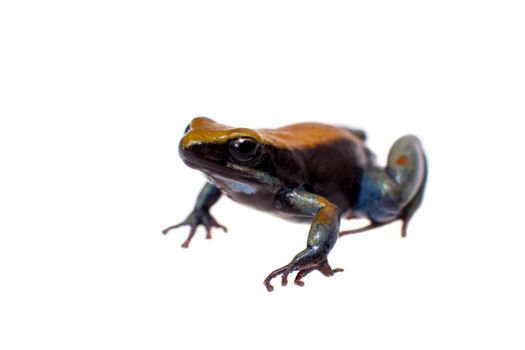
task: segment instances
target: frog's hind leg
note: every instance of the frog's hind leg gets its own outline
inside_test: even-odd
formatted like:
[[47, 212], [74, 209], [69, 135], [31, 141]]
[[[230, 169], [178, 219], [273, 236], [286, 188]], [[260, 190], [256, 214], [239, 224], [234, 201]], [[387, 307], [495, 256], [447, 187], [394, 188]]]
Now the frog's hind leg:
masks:
[[408, 224], [412, 217], [420, 206], [422, 201], [426, 185], [427, 176], [428, 172], [427, 163], [425, 155], [423, 153], [423, 160], [424, 172], [422, 181], [416, 194], [404, 208], [399, 218], [402, 220], [402, 224], [401, 233], [402, 237], [406, 237], [407, 233], [407, 228]]
[[399, 220], [403, 220], [401, 236], [405, 237], [408, 223], [421, 204], [426, 183], [427, 173], [427, 161], [420, 142], [415, 136], [407, 135], [397, 140], [391, 148], [388, 156], [387, 167], [383, 169], [375, 167], [365, 170], [361, 186], [361, 190], [355, 210], [360, 212], [370, 220], [370, 224], [357, 229], [340, 232], [339, 236], [367, 231], [390, 223]]
[[370, 222], [368, 225], [354, 229], [342, 231], [339, 233], [339, 237], [349, 234], [355, 234], [368, 231], [373, 229], [378, 228], [392, 222], [391, 220], [390, 222], [380, 223], [374, 222]]

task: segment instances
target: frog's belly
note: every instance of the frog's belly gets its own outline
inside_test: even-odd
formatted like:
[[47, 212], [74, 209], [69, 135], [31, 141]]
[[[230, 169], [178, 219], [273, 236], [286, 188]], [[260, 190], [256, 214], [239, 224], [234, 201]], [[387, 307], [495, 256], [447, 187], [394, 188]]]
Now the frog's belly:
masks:
[[307, 217], [299, 212], [287, 206], [283, 206], [280, 202], [275, 199], [278, 190], [272, 188], [264, 184], [250, 183], [233, 180], [218, 176], [208, 176], [208, 181], [209, 181], [220, 189], [223, 194], [235, 201], [263, 211], [272, 213], [288, 220], [297, 221], [307, 221], [312, 219]]

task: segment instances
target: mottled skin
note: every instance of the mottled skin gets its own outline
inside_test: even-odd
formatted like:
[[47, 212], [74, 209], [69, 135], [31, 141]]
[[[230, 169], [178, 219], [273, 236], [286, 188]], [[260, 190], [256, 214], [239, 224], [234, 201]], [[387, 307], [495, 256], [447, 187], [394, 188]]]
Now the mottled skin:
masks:
[[[187, 248], [198, 226], [203, 225], [207, 231], [207, 238], [211, 238], [211, 227], [225, 228], [210, 215], [209, 210], [223, 194], [237, 201], [291, 220], [311, 222], [306, 248], [295, 256], [290, 263], [272, 272], [264, 282], [269, 291], [274, 290], [269, 281], [278, 275], [282, 275], [282, 284], [286, 286], [288, 273], [298, 271], [294, 283], [303, 286], [302, 278], [312, 271], [318, 270], [328, 277], [341, 270], [330, 268], [327, 257], [340, 235], [365, 231], [401, 219], [403, 223], [402, 236], [406, 236], [406, 225], [421, 203], [426, 179], [426, 160], [421, 146], [417, 138], [411, 135], [400, 138], [391, 148], [386, 169], [375, 165], [375, 158], [365, 145], [365, 135], [362, 131], [316, 123], [305, 123], [292, 125], [277, 129], [257, 129], [235, 128], [217, 123], [208, 118], [200, 117], [194, 119], [187, 128], [179, 146], [180, 156], [187, 165], [205, 173], [209, 181], [200, 193], [193, 211], [183, 223], [167, 228], [164, 232], [183, 225], [190, 225], [190, 234], [182, 246]], [[339, 232], [339, 221], [344, 214], [348, 218], [360, 217], [369, 219], [369, 225], [357, 230]]]

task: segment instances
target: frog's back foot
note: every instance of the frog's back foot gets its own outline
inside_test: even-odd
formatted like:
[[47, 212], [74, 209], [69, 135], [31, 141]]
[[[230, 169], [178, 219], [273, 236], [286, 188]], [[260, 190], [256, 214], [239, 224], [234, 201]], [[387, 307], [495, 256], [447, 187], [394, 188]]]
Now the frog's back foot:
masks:
[[402, 220], [402, 236], [405, 237], [408, 223], [421, 204], [426, 183], [427, 173], [427, 164], [425, 155], [419, 139], [411, 134], [398, 139], [390, 149], [386, 168], [372, 167], [365, 171], [361, 186], [361, 192], [354, 210], [370, 220], [371, 224], [360, 229], [349, 231], [343, 234], [361, 232], [381, 226], [397, 220]]
[[388, 223], [382, 223], [370, 222], [368, 225], [354, 229], [348, 230], [343, 231], [339, 232], [339, 237], [349, 234], [354, 234], [364, 232], [383, 226]]
[[386, 172], [390, 175], [397, 185], [397, 189], [399, 192], [400, 200], [405, 206], [413, 199], [424, 185], [424, 181], [426, 177], [426, 159], [420, 142], [418, 138], [412, 135], [406, 135], [397, 140], [391, 148], [388, 157]]
[[402, 237], [406, 237], [408, 223], [421, 204], [426, 184], [427, 174], [427, 163], [425, 154], [418, 138], [412, 135], [408, 135], [402, 137], [395, 142], [389, 153], [386, 171], [395, 181], [398, 185], [399, 189], [399, 199], [402, 205], [402, 209], [398, 218], [402, 220], [402, 226], [401, 233]]
[[404, 208], [400, 216], [402, 223], [401, 233], [402, 237], [406, 237], [407, 233], [407, 227], [410, 220], [420, 206], [422, 201], [426, 185], [427, 175], [428, 171], [426, 158], [423, 154], [423, 164], [424, 168], [423, 177], [422, 181], [415, 195], [410, 201]]

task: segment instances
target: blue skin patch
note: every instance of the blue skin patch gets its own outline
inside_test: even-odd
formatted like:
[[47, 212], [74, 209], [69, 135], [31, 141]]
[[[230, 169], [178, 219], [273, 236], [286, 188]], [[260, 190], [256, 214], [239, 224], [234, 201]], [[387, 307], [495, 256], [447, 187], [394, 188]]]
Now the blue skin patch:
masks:
[[375, 176], [373, 172], [369, 171], [365, 171], [362, 178], [360, 195], [357, 202], [352, 209], [361, 216], [363, 216], [378, 222], [385, 222], [397, 217], [401, 208], [398, 202], [396, 202], [394, 198], [390, 198], [381, 184], [380, 179]]
[[238, 192], [242, 192], [246, 194], [253, 194], [257, 192], [255, 188], [254, 187], [244, 183], [223, 179], [223, 180], [228, 187], [233, 191]]
[[229, 179], [222, 177], [216, 176], [217, 180], [213, 177], [208, 175], [208, 180], [213, 184], [217, 185], [217, 182], [221, 182], [219, 183], [226, 185], [231, 191], [241, 193], [247, 194], [249, 195], [254, 194], [258, 191], [257, 190], [256, 188], [248, 184], [241, 182], [233, 181]]

